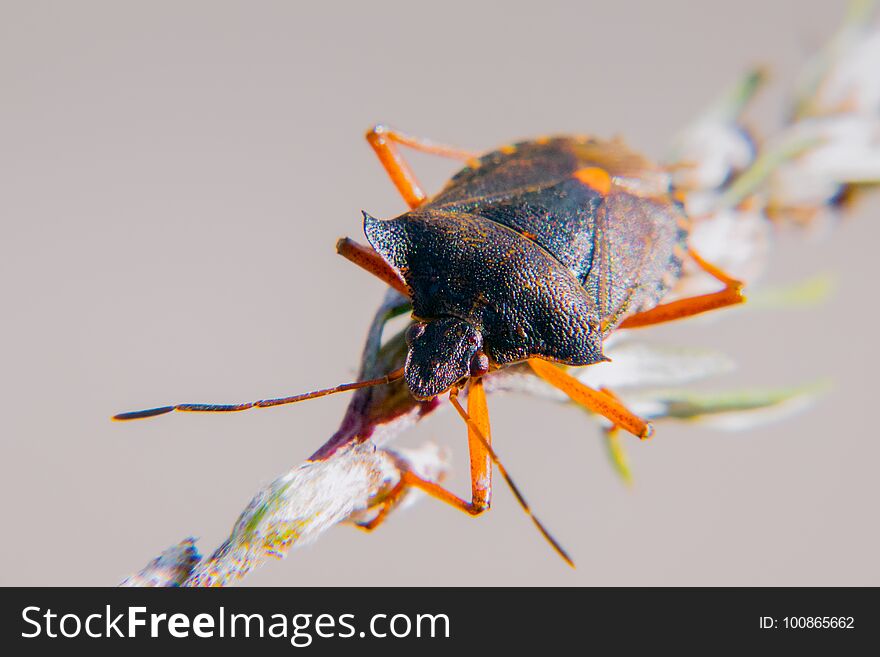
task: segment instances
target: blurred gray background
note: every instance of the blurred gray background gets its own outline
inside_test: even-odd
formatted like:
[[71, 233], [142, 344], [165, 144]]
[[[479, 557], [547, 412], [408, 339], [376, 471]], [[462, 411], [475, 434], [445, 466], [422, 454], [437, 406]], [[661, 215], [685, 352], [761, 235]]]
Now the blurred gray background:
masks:
[[[111, 424], [111, 413], [179, 401], [237, 401], [294, 393], [351, 379], [366, 326], [384, 291], [380, 283], [335, 255], [333, 244], [342, 234], [360, 238], [360, 209], [389, 218], [405, 208], [361, 135], [375, 121], [476, 150], [545, 132], [621, 133], [637, 149], [659, 158], [672, 136], [751, 64], [768, 64], [774, 80], [752, 111], [753, 123], [766, 134], [780, 120], [792, 75], [839, 23], [845, 3], [742, 0], [738, 2], [326, 3], [264, 2], [8, 2], [0, 3], [0, 267], [3, 424], [0, 470], [2, 584], [113, 585], [170, 545], [192, 534], [208, 553], [221, 541], [256, 489], [310, 454], [333, 432], [349, 399], [343, 395], [294, 407], [227, 416], [172, 416], [145, 423]], [[877, 199], [868, 199], [825, 241], [794, 237], [779, 245], [767, 284], [791, 283], [823, 270], [835, 274], [838, 288], [832, 301], [812, 311], [732, 313], [721, 322], [654, 328], [657, 340], [719, 348], [736, 358], [740, 369], [712, 386], [789, 385], [830, 377], [837, 387], [813, 408], [781, 423], [734, 435], [667, 422], [649, 443], [627, 442], [637, 484], [626, 490], [608, 464], [597, 427], [578, 410], [535, 399], [491, 398], [496, 446], [536, 509], [579, 563], [573, 573], [548, 548], [499, 481], [493, 511], [476, 521], [429, 500], [395, 516], [372, 536], [342, 526], [281, 562], [272, 562], [245, 581], [253, 585], [575, 585], [880, 585], [875, 377]], [[401, 437], [404, 446], [433, 439], [454, 449], [453, 490], [466, 490], [466, 434], [456, 418], [444, 413]], [[428, 190], [438, 188], [456, 165], [416, 154], [411, 158]]]

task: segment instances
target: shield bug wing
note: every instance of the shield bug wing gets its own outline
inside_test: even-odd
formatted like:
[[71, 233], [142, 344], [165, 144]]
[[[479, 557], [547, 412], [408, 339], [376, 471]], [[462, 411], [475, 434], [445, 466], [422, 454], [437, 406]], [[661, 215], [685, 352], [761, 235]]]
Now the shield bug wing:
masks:
[[603, 322], [603, 333], [607, 334], [626, 316], [654, 306], [663, 298], [680, 275], [687, 234], [681, 213], [675, 204], [668, 200], [642, 198], [627, 192], [615, 192], [608, 195], [598, 213], [596, 225], [595, 246], [590, 270], [584, 284], [595, 304], [596, 310]]
[[670, 177], [665, 171], [617, 140], [604, 141], [583, 137], [559, 137], [511, 145], [487, 154], [456, 175], [445, 189], [423, 208], [475, 214], [513, 229], [551, 254], [585, 286], [595, 305], [594, 309], [606, 334], [626, 316], [657, 304], [680, 275], [681, 259], [688, 231], [683, 212], [670, 197]]
[[669, 194], [671, 181], [668, 171], [627, 147], [621, 139], [603, 140], [580, 138], [570, 138], [565, 140], [578, 162], [578, 167], [576, 173], [591, 169], [606, 171], [614, 188], [628, 191], [641, 197], [662, 197]]
[[[474, 214], [510, 228], [550, 253], [580, 281], [584, 281], [589, 271], [593, 257], [597, 212], [603, 201], [603, 195], [572, 178], [566, 178], [542, 187], [532, 187], [481, 203], [472, 210]], [[448, 210], [454, 211], [459, 208], [454, 206]]]
[[469, 161], [425, 207], [460, 206], [485, 203], [497, 198], [504, 198], [527, 189], [552, 185], [568, 177], [577, 166], [577, 156], [567, 144], [565, 138], [542, 141], [532, 141], [506, 146]]

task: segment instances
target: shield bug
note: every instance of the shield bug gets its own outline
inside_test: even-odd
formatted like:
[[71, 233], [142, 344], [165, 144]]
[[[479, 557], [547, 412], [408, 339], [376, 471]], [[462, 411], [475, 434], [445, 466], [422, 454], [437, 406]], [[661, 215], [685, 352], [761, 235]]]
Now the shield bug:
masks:
[[[563, 366], [586, 366], [604, 361], [603, 341], [613, 330], [658, 324], [742, 302], [741, 283], [702, 259], [688, 244], [690, 222], [675, 198], [668, 173], [619, 142], [568, 136], [536, 139], [508, 145], [480, 156], [399, 133], [380, 125], [367, 132], [367, 139], [411, 210], [389, 221], [363, 214], [367, 247], [345, 237], [336, 244], [339, 253], [411, 299], [412, 321], [406, 333], [408, 352], [404, 367], [383, 377], [284, 398], [230, 405], [182, 404], [116, 415], [117, 420], [143, 418], [178, 411], [225, 412], [280, 405], [403, 378], [413, 397], [423, 400], [446, 394], [468, 427], [472, 501], [463, 500], [439, 485], [406, 471], [396, 491], [413, 486], [475, 516], [489, 508], [493, 461], [544, 535], [565, 555], [528, 509], [491, 447], [488, 415], [482, 377], [495, 370], [526, 361], [534, 374], [614, 425], [643, 439], [652, 435], [652, 425], [628, 410], [610, 391], [592, 389], [565, 372]], [[465, 161], [465, 165], [438, 194], [428, 199], [398, 149], [399, 145]], [[681, 275], [683, 262], [689, 258], [724, 286], [716, 292], [669, 302], [662, 301]], [[468, 410], [458, 402], [458, 392], [467, 386]]]

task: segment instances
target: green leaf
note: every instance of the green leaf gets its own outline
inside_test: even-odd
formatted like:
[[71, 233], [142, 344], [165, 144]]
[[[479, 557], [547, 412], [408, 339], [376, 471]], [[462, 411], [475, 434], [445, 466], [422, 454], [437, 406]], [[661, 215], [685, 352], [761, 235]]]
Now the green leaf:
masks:
[[664, 404], [666, 409], [661, 417], [703, 422], [720, 429], [737, 430], [760, 425], [789, 415], [806, 407], [831, 388], [829, 381], [818, 381], [803, 386], [791, 387], [733, 390], [714, 393], [701, 393], [689, 391], [668, 391], [657, 394], [657, 398]]

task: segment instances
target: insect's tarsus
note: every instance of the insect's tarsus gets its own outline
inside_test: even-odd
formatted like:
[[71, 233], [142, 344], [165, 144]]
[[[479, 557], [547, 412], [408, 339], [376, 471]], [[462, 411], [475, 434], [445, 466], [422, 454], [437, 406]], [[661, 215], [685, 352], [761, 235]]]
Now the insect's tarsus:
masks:
[[147, 418], [165, 414], [175, 411], [188, 412], [234, 412], [257, 408], [263, 408], [295, 403], [332, 394], [373, 386], [386, 384], [399, 379], [403, 377], [403, 368], [399, 368], [384, 376], [375, 379], [343, 384], [330, 388], [300, 394], [288, 397], [262, 400], [237, 404], [179, 404], [117, 414], [112, 419], [118, 421], [122, 421]]

